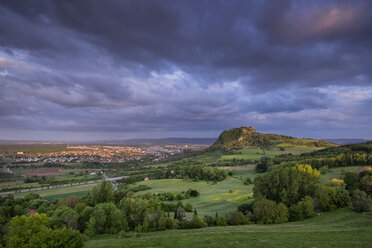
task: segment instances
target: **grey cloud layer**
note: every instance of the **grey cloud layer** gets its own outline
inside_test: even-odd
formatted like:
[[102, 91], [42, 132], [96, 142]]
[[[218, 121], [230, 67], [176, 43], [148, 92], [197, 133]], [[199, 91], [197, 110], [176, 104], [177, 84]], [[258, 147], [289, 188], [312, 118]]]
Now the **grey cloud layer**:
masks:
[[[372, 117], [364, 114], [370, 113], [372, 94], [372, 61], [370, 57], [372, 46], [372, 4], [368, 1], [131, 1], [49, 1], [45, 0], [22, 2], [6, 0], [0, 3], [0, 131], [5, 133], [12, 129], [71, 131], [132, 132], [152, 131], [157, 132], [177, 131], [186, 133], [210, 130], [219, 130], [239, 125], [255, 125], [264, 130], [283, 130], [305, 126], [304, 136], [312, 134], [312, 129], [326, 130], [335, 126], [337, 121], [361, 130], [354, 135], [364, 135], [372, 130], [363, 124]], [[341, 127], [340, 137], [344, 135]]]

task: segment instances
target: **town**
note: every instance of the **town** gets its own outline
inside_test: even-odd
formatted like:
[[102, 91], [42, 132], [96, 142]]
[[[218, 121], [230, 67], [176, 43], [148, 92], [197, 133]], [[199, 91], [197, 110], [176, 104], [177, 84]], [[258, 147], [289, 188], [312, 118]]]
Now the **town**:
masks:
[[18, 150], [10, 151], [6, 151], [0, 150], [0, 158], [6, 158], [10, 159], [15, 163], [68, 163], [91, 162], [124, 162], [130, 160], [141, 160], [146, 157], [151, 161], [154, 162], [161, 160], [173, 155], [200, 150], [209, 146], [197, 144], [195, 145], [175, 144], [154, 145], [148, 144], [140, 144], [138, 145], [63, 145], [63, 148], [56, 149], [55, 151], [44, 151], [41, 149], [34, 151], [29, 151], [23, 146], [19, 146]]

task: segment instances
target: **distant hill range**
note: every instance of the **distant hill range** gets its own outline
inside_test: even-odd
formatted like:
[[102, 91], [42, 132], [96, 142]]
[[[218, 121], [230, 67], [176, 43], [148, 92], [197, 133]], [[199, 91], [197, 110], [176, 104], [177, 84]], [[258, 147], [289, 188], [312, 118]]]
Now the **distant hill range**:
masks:
[[92, 142], [92, 143], [99, 144], [175, 144], [196, 145], [212, 145], [216, 140], [216, 138], [175, 138], [171, 137], [171, 138], [149, 139], [138, 139], [116, 140], [112, 140]]
[[368, 142], [368, 140], [364, 139], [322, 139], [325, 141], [333, 143], [340, 145], [342, 145], [355, 144]]
[[313, 148], [323, 148], [335, 146], [337, 145], [323, 140], [308, 139], [302, 138], [297, 138], [289, 136], [273, 134], [266, 134], [257, 132], [253, 127], [241, 127], [239, 128], [235, 128], [223, 131], [220, 135], [216, 142], [213, 144], [212, 148], [242, 148], [250, 146], [254, 146], [265, 147], [276, 145], [280, 147], [299, 146]]

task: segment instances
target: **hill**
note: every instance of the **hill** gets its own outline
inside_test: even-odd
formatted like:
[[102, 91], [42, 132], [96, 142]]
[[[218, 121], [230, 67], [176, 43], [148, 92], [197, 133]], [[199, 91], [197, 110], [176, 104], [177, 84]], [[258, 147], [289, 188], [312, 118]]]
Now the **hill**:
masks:
[[117, 235], [105, 235], [97, 236], [87, 241], [87, 247], [173, 247], [229, 247], [303, 247], [370, 247], [372, 240], [370, 233], [372, 230], [372, 216], [353, 212], [351, 209], [339, 209], [335, 211], [323, 213], [319, 216], [302, 221], [271, 225], [251, 225], [216, 227], [212, 227], [199, 229], [181, 230], [171, 230], [139, 234], [142, 236], [135, 236], [135, 234], [128, 234], [128, 236], [120, 240]]
[[268, 147], [272, 146], [283, 147], [302, 147], [315, 148], [315, 149], [331, 147], [337, 145], [326, 141], [313, 139], [297, 138], [289, 136], [273, 134], [266, 134], [257, 132], [253, 127], [241, 127], [239, 128], [235, 128], [223, 131], [220, 135], [216, 142], [211, 146], [214, 148], [229, 148], [227, 149], [235, 148], [233, 149], [244, 148], [249, 146]]
[[167, 144], [188, 145], [212, 145], [216, 140], [216, 138], [179, 138], [171, 137], [169, 138], [149, 139], [132, 139], [122, 140], [102, 141], [98, 141], [95, 143], [100, 143], [119, 144], [117, 143], [126, 144]]
[[369, 140], [363, 139], [322, 139], [325, 141], [341, 145], [355, 144], [367, 142]]

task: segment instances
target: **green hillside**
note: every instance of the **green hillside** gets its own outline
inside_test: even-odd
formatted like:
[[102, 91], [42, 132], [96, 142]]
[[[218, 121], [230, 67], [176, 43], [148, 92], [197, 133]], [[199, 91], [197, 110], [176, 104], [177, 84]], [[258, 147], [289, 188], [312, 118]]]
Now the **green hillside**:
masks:
[[241, 127], [239, 128], [235, 128], [223, 131], [217, 140], [212, 147], [216, 149], [221, 148], [235, 148], [244, 148], [249, 146], [268, 147], [272, 146], [283, 147], [302, 147], [318, 149], [330, 147], [338, 145], [332, 143], [321, 140], [309, 139], [302, 139], [289, 136], [272, 134], [265, 134], [257, 132], [253, 127]]
[[343, 247], [347, 248], [352, 247], [371, 247], [372, 237], [372, 216], [353, 212], [351, 209], [339, 209], [332, 212], [323, 213], [319, 216], [302, 221], [271, 225], [252, 225], [236, 226], [216, 227], [188, 230], [171, 230], [149, 233], [144, 233], [139, 237], [129, 233], [127, 238], [119, 239], [117, 235], [107, 235], [97, 236], [87, 242], [87, 247], [173, 247], [211, 247], [215, 248], [220, 247], [316, 247], [333, 247], [338, 248]]

